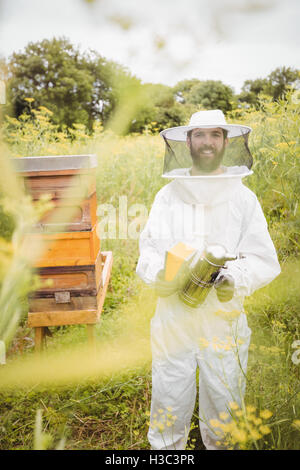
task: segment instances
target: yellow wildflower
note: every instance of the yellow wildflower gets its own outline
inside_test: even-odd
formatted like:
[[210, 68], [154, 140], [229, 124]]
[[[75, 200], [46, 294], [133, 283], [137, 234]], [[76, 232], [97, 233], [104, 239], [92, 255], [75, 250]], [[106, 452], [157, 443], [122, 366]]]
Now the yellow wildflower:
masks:
[[281, 142], [277, 144], [276, 147], [281, 149], [282, 148], [288, 148], [288, 144], [285, 142]]
[[223, 412], [219, 413], [220, 420], [221, 418], [224, 422], [229, 416], [229, 414], [225, 412]]
[[239, 310], [235, 310], [227, 311], [219, 309], [215, 314], [215, 315], [219, 316], [225, 320], [229, 321], [234, 319], [238, 317], [239, 316], [241, 312]]
[[221, 424], [219, 420], [215, 419], [211, 419], [210, 421], [210, 425], [213, 427], [220, 427], [220, 423]]
[[247, 441], [247, 433], [243, 430], [237, 429], [233, 431], [233, 435], [232, 433], [234, 439], [239, 442], [243, 442]]
[[256, 425], [260, 425], [262, 423], [262, 419], [260, 418], [253, 418], [253, 423]]
[[262, 436], [256, 429], [250, 429], [249, 432], [250, 437], [255, 440], [259, 440]]
[[268, 410], [262, 410], [260, 413], [260, 417], [264, 419], [268, 419], [272, 416], [272, 412]]
[[248, 413], [254, 413], [256, 409], [255, 408], [254, 406], [250, 405], [248, 405], [247, 407], [246, 405], [246, 409]]
[[158, 422], [157, 427], [160, 432], [164, 431], [165, 427], [163, 423], [159, 423]]
[[300, 420], [298, 419], [299, 420], [294, 420], [292, 424], [294, 427], [300, 431]]
[[238, 404], [235, 402], [229, 402], [229, 407], [233, 410], [238, 410], [239, 408]]
[[202, 337], [199, 340], [199, 348], [202, 349], [207, 348], [209, 346], [209, 342], [206, 338]]
[[268, 434], [272, 431], [271, 430], [268, 426], [264, 425], [261, 425], [259, 428], [260, 432], [264, 435]]

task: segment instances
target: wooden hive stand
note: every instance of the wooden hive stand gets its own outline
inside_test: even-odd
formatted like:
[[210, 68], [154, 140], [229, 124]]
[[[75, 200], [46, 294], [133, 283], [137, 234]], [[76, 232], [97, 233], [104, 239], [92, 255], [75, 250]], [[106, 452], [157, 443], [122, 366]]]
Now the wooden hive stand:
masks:
[[110, 279], [113, 260], [112, 252], [100, 252], [100, 240], [97, 234], [97, 224], [96, 171], [97, 161], [95, 155], [70, 155], [50, 157], [28, 157], [14, 159], [16, 169], [23, 178], [26, 189], [36, 203], [43, 194], [49, 194], [54, 207], [45, 214], [27, 235], [34, 246], [35, 241], [42, 242], [43, 250], [41, 256], [33, 263], [41, 282], [41, 287], [29, 296], [28, 326], [35, 328], [35, 346], [37, 350], [42, 350], [48, 327], [79, 324], [86, 324], [89, 344], [94, 345], [94, 326], [99, 321]]

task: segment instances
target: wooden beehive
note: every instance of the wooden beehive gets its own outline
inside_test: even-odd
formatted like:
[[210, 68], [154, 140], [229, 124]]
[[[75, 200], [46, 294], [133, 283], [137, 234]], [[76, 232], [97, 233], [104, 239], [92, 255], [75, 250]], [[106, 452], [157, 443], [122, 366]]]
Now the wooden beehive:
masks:
[[34, 245], [34, 241], [42, 242], [42, 255], [36, 260], [34, 265], [43, 285], [29, 297], [28, 325], [35, 328], [37, 343], [41, 344], [45, 327], [84, 323], [91, 326], [99, 321], [112, 268], [112, 252], [101, 253], [100, 240], [97, 234], [97, 224], [96, 171], [97, 161], [95, 155], [72, 155], [70, 156], [40, 157], [30, 157], [14, 159], [17, 171], [22, 175], [25, 187], [35, 203], [43, 195], [48, 194], [53, 207], [45, 214], [26, 236], [30, 238]]

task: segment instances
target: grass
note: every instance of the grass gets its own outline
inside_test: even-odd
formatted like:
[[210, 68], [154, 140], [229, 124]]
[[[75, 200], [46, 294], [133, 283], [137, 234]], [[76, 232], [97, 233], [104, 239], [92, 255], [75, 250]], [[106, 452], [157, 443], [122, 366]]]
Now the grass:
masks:
[[[116, 240], [102, 240], [101, 250], [112, 250], [114, 255], [113, 271], [100, 323], [96, 327], [98, 357], [112, 367], [105, 369], [97, 362], [91, 370], [88, 363], [75, 364], [81, 373], [74, 380], [72, 367], [65, 371], [67, 379], [55, 382], [55, 374], [61, 377], [58, 363], [49, 359], [56, 354], [72, 355], [75, 347], [86, 345], [86, 330], [84, 325], [51, 328], [53, 336], [47, 338], [47, 349], [43, 371], [34, 365], [33, 331], [26, 325], [28, 279], [16, 278], [20, 286], [20, 316], [18, 326], [9, 345], [7, 366], [0, 366], [0, 375], [3, 379], [24, 359], [29, 360], [29, 368], [19, 373], [32, 381], [0, 388], [0, 449], [64, 448], [69, 449], [148, 449], [147, 434], [151, 396], [150, 320], [155, 310], [155, 295], [145, 288], [134, 272], [138, 256], [138, 239]], [[235, 436], [241, 438], [245, 420], [252, 423], [251, 433], [241, 444], [244, 448], [299, 450], [300, 365], [293, 362], [293, 341], [300, 339], [299, 324], [299, 184], [298, 129], [299, 115], [292, 101], [277, 103], [264, 102], [264, 111], [241, 111], [231, 118], [251, 125], [255, 130], [251, 148], [255, 156], [255, 173], [247, 183], [256, 193], [261, 201], [282, 266], [282, 274], [270, 285], [258, 291], [245, 302], [252, 335], [247, 376], [246, 406], [254, 407], [241, 415], [243, 422], [236, 420]], [[8, 122], [7, 131], [10, 155], [97, 153], [99, 160], [97, 179], [97, 195], [99, 204], [110, 203], [118, 208], [119, 196], [127, 195], [128, 207], [141, 202], [149, 210], [155, 194], [164, 183], [161, 178], [163, 146], [158, 136], [149, 135], [118, 137], [97, 128], [91, 137], [81, 128], [75, 128], [72, 145], [66, 136], [50, 125], [49, 113], [42, 109], [35, 119]], [[14, 209], [10, 204], [0, 216], [2, 224], [1, 232], [3, 243], [0, 248], [0, 282], [4, 282], [11, 255], [16, 250], [18, 236], [10, 243], [12, 233], [17, 234], [21, 231], [19, 208], [28, 207], [18, 203]], [[203, 449], [198, 427], [196, 403], [188, 444], [189, 449]], [[265, 423], [271, 431], [263, 435], [259, 430], [259, 413], [270, 409], [271, 415]], [[10, 287], [12, 294], [19, 285], [12, 283]], [[16, 305], [12, 303], [10, 311], [7, 303], [7, 313], [12, 312]], [[1, 181], [1, 191], [5, 193], [5, 181]], [[15, 133], [21, 133], [23, 139], [15, 139]], [[38, 370], [43, 372], [43, 380], [39, 379]], [[37, 425], [37, 416], [42, 418]], [[14, 200], [10, 192], [9, 201]]]

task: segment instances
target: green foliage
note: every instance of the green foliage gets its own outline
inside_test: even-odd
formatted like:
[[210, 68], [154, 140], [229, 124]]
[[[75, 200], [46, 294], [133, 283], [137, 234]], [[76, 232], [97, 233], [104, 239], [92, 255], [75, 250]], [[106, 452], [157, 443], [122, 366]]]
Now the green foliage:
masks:
[[224, 84], [220, 81], [207, 80], [193, 85], [190, 92], [186, 98], [187, 103], [193, 104], [205, 109], [221, 109], [225, 113], [232, 110], [233, 96], [233, 92], [232, 88]]
[[242, 92], [238, 96], [238, 101], [242, 103], [246, 103], [257, 108], [260, 106], [259, 95], [262, 94], [270, 96], [275, 101], [285, 97], [291, 87], [298, 88], [299, 86], [299, 70], [293, 69], [289, 67], [278, 67], [267, 76], [267, 78], [251, 80], [246, 80], [242, 88]]
[[194, 111], [197, 109], [220, 109], [225, 113], [233, 109], [234, 97], [233, 89], [219, 81], [208, 80], [206, 81], [202, 81], [195, 79], [185, 80], [178, 83], [174, 88], [174, 95], [178, 101], [186, 106], [189, 105], [191, 110], [191, 105]]
[[13, 107], [15, 117], [21, 116], [29, 107], [26, 98], [34, 98], [34, 107], [45, 106], [53, 113], [53, 122], [61, 127], [66, 126], [70, 127], [75, 123], [85, 124], [90, 130], [95, 120], [106, 122], [111, 111], [115, 104], [111, 86], [112, 80], [116, 80], [116, 75], [120, 79], [127, 75], [122, 67], [101, 57], [98, 53], [89, 51], [83, 54], [65, 38], [57, 39], [45, 40], [35, 43], [29, 43], [23, 52], [13, 54], [9, 61], [8, 88], [8, 97]]
[[3, 206], [1, 204], [1, 199], [0, 202], [0, 237], [4, 238], [6, 240], [10, 240], [12, 236], [15, 227], [15, 223], [13, 218], [11, 215], [7, 213], [3, 210]]
[[[288, 67], [280, 67], [271, 72], [268, 77], [251, 80], [246, 80], [239, 95], [235, 95], [233, 89], [219, 80], [208, 80], [202, 81], [196, 78], [183, 80], [177, 83], [173, 88], [161, 84], [141, 83], [141, 80], [131, 75], [127, 69], [116, 63], [107, 60], [94, 51], [81, 52], [79, 48], [74, 46], [65, 38], [54, 39], [28, 44], [24, 51], [12, 54], [8, 61], [0, 60], [0, 76], [6, 81], [8, 102], [3, 110], [5, 114], [17, 117], [25, 114], [33, 107], [36, 111], [42, 106], [52, 111], [52, 123], [59, 126], [59, 130], [63, 131], [65, 127], [70, 128], [76, 125], [83, 125], [91, 132], [95, 122], [100, 122], [106, 128], [110, 128], [120, 134], [149, 132], [154, 133], [165, 128], [185, 124], [192, 113], [199, 109], [221, 109], [225, 114], [242, 105], [259, 107], [259, 94], [267, 94], [275, 101], [286, 96], [289, 87], [299, 88], [299, 71]], [[27, 100], [33, 98], [32, 104]]]
[[172, 88], [165, 85], [147, 83], [142, 86], [143, 95], [138, 110], [131, 123], [129, 130], [130, 132], [139, 133], [146, 131], [150, 132], [154, 134], [166, 128], [184, 124], [189, 117], [189, 107], [177, 102], [175, 99]]
[[[299, 106], [294, 102], [292, 90], [286, 95], [286, 99], [273, 102], [271, 98], [266, 97], [260, 100], [260, 109], [245, 111], [242, 117], [242, 121], [254, 129], [250, 137], [250, 148], [254, 156], [253, 175], [246, 182], [257, 195], [262, 204], [277, 250], [281, 260], [291, 254], [299, 254], [300, 242], [299, 202], [300, 195], [299, 190], [300, 184], [299, 173], [300, 169], [299, 150]], [[238, 119], [238, 112], [232, 114], [232, 119]]]
[[1, 412], [0, 422], [1, 430], [0, 449], [19, 449], [28, 450], [32, 449], [97, 450], [113, 449], [118, 450], [139, 450], [148, 448], [146, 435], [148, 418], [147, 413], [150, 406], [150, 379], [149, 367], [142, 370], [136, 370], [134, 374], [130, 374], [105, 379], [101, 382], [92, 381], [67, 390], [61, 390], [56, 388], [13, 392], [0, 394]]

